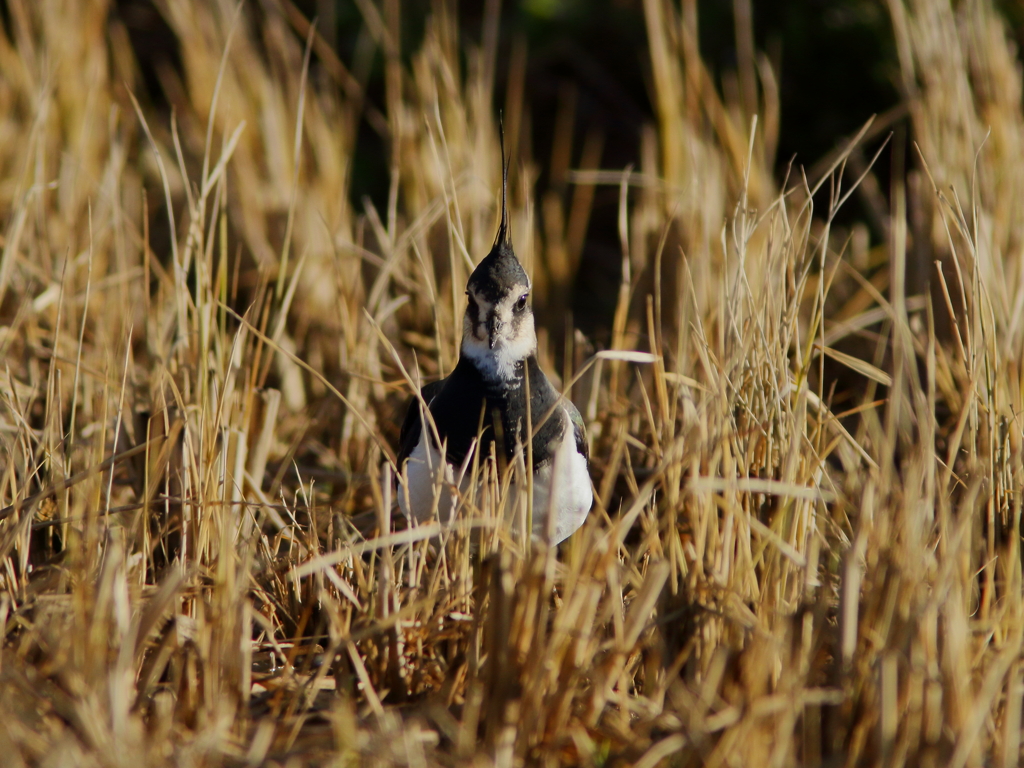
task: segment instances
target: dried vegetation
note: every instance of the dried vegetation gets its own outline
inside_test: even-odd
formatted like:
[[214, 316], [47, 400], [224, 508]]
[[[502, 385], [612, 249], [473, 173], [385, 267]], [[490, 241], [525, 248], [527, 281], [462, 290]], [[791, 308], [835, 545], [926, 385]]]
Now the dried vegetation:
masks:
[[[600, 170], [595, 145], [585, 146], [566, 192], [535, 201], [522, 94], [524, 57], [497, 60], [495, 2], [480, 41], [461, 38], [445, 2], [437, 2], [420, 49], [404, 55], [395, 1], [359, 3], [367, 25], [354, 62], [340, 62], [289, 4], [159, 0], [182, 49], [182, 70], [158, 72], [173, 114], [132, 100], [141, 80], [125, 31], [105, 0], [9, 0], [0, 42], [0, 356], [0, 627], [0, 748], [6, 765], [600, 764], [675, 765], [1018, 765], [1024, 687], [1021, 528], [1024, 325], [1024, 123], [1020, 63], [991, 0], [889, 0], [905, 106], [877, 120], [817, 169], [774, 175], [779, 116], [775, 73], [752, 49], [719, 89], [695, 46], [696, 2], [645, 1], [656, 123], [644, 134], [638, 168]], [[462, 507], [471, 527], [409, 529], [392, 513], [391, 460], [410, 377], [435, 378], [454, 366], [465, 275], [494, 237], [499, 172], [494, 79], [509, 68], [505, 125], [512, 151], [512, 239], [536, 283], [538, 307], [562, 307], [579, 259], [595, 183], [619, 187], [622, 276], [610, 348], [654, 353], [652, 365], [605, 358], [586, 368], [588, 340], [571, 334], [561, 373], [590, 424], [596, 503], [588, 524], [557, 552], [520, 542], [473, 499]], [[361, 120], [389, 139], [392, 190], [386, 207], [350, 206], [348, 188]], [[915, 143], [895, 142], [892, 193], [883, 196], [869, 159], [904, 113]], [[831, 219], [850, 194], [862, 195], [886, 239], [871, 246], [863, 226], [841, 231]], [[386, 102], [375, 106], [362, 96], [369, 60], [385, 57]], [[545, 368], [554, 370], [551, 336], [541, 337]]]

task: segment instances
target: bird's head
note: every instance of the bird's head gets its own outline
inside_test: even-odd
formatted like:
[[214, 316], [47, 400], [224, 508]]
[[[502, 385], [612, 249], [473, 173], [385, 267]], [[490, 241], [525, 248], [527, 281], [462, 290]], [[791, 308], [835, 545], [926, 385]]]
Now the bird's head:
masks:
[[[515, 364], [524, 360], [536, 351], [537, 343], [533, 314], [530, 304], [530, 280], [515, 254], [511, 242], [505, 196], [505, 186], [503, 182], [502, 215], [497, 236], [490, 252], [477, 266], [468, 280], [466, 293], [468, 298], [464, 319], [461, 349], [487, 377], [509, 380], [514, 374]], [[503, 176], [507, 176], [507, 167]]]

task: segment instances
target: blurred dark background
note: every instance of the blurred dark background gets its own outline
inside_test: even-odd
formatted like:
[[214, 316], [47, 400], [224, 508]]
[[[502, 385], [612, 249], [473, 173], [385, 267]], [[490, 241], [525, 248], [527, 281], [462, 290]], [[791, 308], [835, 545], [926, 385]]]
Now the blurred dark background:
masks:
[[[380, 211], [386, 208], [390, 178], [388, 140], [381, 116], [386, 111], [384, 53], [371, 42], [361, 9], [370, 5], [383, 15], [399, 9], [402, 57], [408, 69], [422, 42], [428, 18], [440, 6], [456, 17], [463, 53], [483, 40], [488, 13], [500, 7], [493, 109], [505, 107], [515, 60], [525, 53], [522, 86], [529, 129], [518, 135], [520, 156], [533, 158], [539, 171], [534, 192], [539, 226], [544, 226], [544, 199], [550, 192], [566, 200], [573, 190], [564, 170], [581, 167], [588, 136], [600, 134], [600, 158], [591, 165], [614, 170], [640, 164], [641, 134], [655, 123], [644, 0], [247, 0], [244, 11], [254, 25], [273, 14], [288, 14], [294, 29], [304, 29], [305, 19], [316, 19], [318, 31], [364, 87], [365, 103], [356, 141], [349, 194], [354, 210], [361, 211], [368, 196]], [[892, 134], [869, 179], [843, 206], [830, 233], [841, 244], [857, 233], [862, 257], [855, 267], [867, 277], [889, 269], [879, 248], [869, 260], [872, 247], [886, 242], [891, 178], [913, 172], [912, 129], [900, 101], [898, 60], [886, 0], [673, 0], [696, 10], [700, 53], [719, 92], [735, 87], [738, 65], [736, 12], [751, 10], [754, 49], [767, 58], [778, 81], [780, 123], [774, 169], [779, 182], [792, 169], [792, 183], [799, 183], [801, 165], [812, 180], [820, 178], [833, 154], [874, 114], [879, 130], [851, 155], [847, 178], [859, 175], [876, 149]], [[549, 296], [536, 307], [541, 327], [550, 332], [550, 349], [557, 369], [561, 370], [568, 322], [598, 348], [608, 345], [620, 280], [621, 258], [617, 226], [618, 190], [613, 186], [597, 186], [571, 290]], [[181, 50], [159, 9], [163, 0], [116, 0], [113, 10], [128, 31], [144, 79], [139, 95], [153, 111], [170, 110], [161, 86], [164, 69], [181, 70]], [[913, 293], [926, 292], [933, 262], [945, 255], [930, 250], [926, 219], [912, 216], [909, 284]], [[834, 391], [833, 404], [860, 402], [870, 382], [831, 358], [824, 363], [822, 391]], [[881, 327], [869, 328], [864, 338], [850, 336], [840, 351], [865, 360], [873, 359]], [[1024, 44], [1024, 5], [1018, 0], [996, 0], [1020, 46]], [[828, 210], [830, 190], [826, 182], [814, 202], [818, 213]], [[572, 103], [571, 142], [564, 141], [566, 104]], [[325, 76], [325, 65], [313, 55], [311, 77]], [[571, 144], [570, 158], [558, 148]]]
[[[640, 127], [653, 120], [642, 0], [507, 0], [502, 3], [495, 108], [502, 106], [512, 45], [525, 44], [528, 56], [525, 94], [532, 122], [532, 144], [535, 157], [542, 165], [551, 154], [551, 139], [560, 101], [571, 90], [576, 97], [575, 147], [578, 154], [587, 128], [597, 126], [606, 133], [601, 166], [618, 169], [637, 160]], [[898, 102], [895, 84], [897, 64], [889, 20], [882, 0], [756, 0], [753, 4], [755, 46], [770, 58], [780, 78], [782, 123], [777, 157], [781, 173], [791, 158], [809, 167], [873, 114], [884, 112]], [[160, 66], [180, 67], [177, 43], [152, 0], [117, 0], [115, 10], [126, 26], [139, 59], [150, 101], [158, 104], [162, 99], [157, 71]], [[309, 19], [317, 18], [319, 31], [334, 47], [343, 63], [355, 60], [364, 24], [358, 5], [351, 0], [254, 0], [246, 12], [269, 13], [291, 4]], [[698, 4], [701, 55], [716, 77], [737, 67], [733, 3], [717, 0]], [[353, 173], [351, 196], [356, 205], [366, 194], [383, 206], [387, 197], [388, 172], [382, 137], [365, 120], [359, 136], [360, 160]], [[403, 54], [407, 59], [419, 46], [432, 2], [402, 2], [401, 13]], [[450, 3], [458, 16], [463, 41], [480, 42], [486, 2]], [[378, 49], [372, 61], [367, 90], [370, 102], [384, 106], [383, 56]], [[1024, 16], [1018, 4], [1005, 2], [1009, 15]], [[544, 174], [539, 181], [542, 190], [550, 181]]]
[[[599, 166], [611, 170], [638, 163], [642, 127], [654, 122], [643, 0], [478, 0], [474, 2], [367, 0], [380, 9], [393, 2], [400, 9], [402, 55], [407, 63], [420, 46], [428, 14], [441, 5], [457, 16], [463, 49], [482, 40], [487, 6], [501, 7], [494, 100], [496, 112], [505, 104], [511, 60], [517, 50], [526, 52], [524, 92], [529, 123], [528, 150], [541, 169], [535, 193], [539, 201], [550, 188], [565, 193], [564, 166], [552, 173], [552, 146], [560, 113], [568, 100], [575, 103], [570, 167], [578, 167], [588, 130], [603, 134]], [[737, 65], [734, 8], [751, 7], [755, 49], [768, 57], [779, 80], [781, 121], [775, 167], [780, 181], [792, 161], [810, 170], [874, 114], [882, 114], [899, 104], [896, 55], [888, 13], [882, 0], [749, 0], [697, 2], [700, 52], [719, 88]], [[618, 280], [617, 188], [597, 187], [582, 257], [588, 268], [580, 271], [570, 303], [578, 326], [600, 343], [610, 326]], [[317, 29], [347, 66], [362, 71], [368, 103], [385, 112], [383, 52], [378, 48], [367, 58], [367, 31], [358, 3], [353, 0], [250, 0], [244, 11], [257, 19], [270, 13], [298, 13], [317, 22]], [[178, 43], [159, 12], [159, 0], [117, 0], [114, 9], [127, 29], [140, 66], [150, 107], [167, 108], [159, 74], [161, 68], [181, 68]], [[349, 196], [356, 210], [362, 210], [364, 195], [385, 208], [389, 182], [387, 140], [380, 127], [364, 117], [359, 128]], [[875, 243], [884, 236], [861, 196], [853, 196], [841, 212], [836, 224], [867, 221]], [[882, 195], [887, 194], [890, 169], [888, 149], [875, 167]], [[885, 131], [896, 130], [896, 143], [907, 143], [907, 131], [902, 118], [890, 121]], [[828, 190], [825, 185], [815, 209], [826, 210]], [[1016, 4], [1007, 2], [1008, 14], [1024, 14]], [[313, 77], [319, 64], [314, 55]]]

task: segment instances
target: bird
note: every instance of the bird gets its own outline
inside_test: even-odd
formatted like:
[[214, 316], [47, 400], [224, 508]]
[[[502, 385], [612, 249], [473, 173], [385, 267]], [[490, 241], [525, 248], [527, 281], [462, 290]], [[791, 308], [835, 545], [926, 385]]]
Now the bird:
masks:
[[[555, 389], [538, 363], [535, 320], [530, 301], [531, 282], [513, 249], [507, 206], [508, 161], [503, 162], [501, 218], [493, 246], [468, 277], [459, 362], [447, 378], [426, 384], [410, 403], [400, 431], [398, 497], [400, 509], [407, 519], [420, 524], [436, 513], [440, 521], [449, 522], [457, 507], [451, 486], [465, 490], [475, 451], [481, 465], [492, 454], [510, 465], [520, 450], [525, 463], [530, 452], [525, 448], [530, 432], [535, 432], [532, 442], [533, 514], [532, 535], [557, 545], [583, 525], [593, 502], [585, 424], [576, 406]], [[436, 482], [444, 446], [444, 482]], [[432, 418], [424, 420], [423, 405]]]

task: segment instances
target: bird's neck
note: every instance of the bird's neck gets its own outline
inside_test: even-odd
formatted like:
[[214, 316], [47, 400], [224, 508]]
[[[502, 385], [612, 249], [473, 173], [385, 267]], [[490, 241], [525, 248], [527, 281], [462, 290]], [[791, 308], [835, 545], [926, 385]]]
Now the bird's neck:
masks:
[[[542, 419], [558, 400], [558, 394], [539, 366], [533, 353], [525, 359], [512, 362], [511, 375], [501, 378], [488, 377], [491, 367], [486, 372], [480, 369], [473, 358], [463, 354], [449, 380], [459, 381], [462, 389], [452, 388], [453, 397], [456, 391], [465, 392], [465, 402], [460, 402], [456, 410], [471, 414], [474, 435], [480, 408], [469, 392], [479, 393], [482, 385], [488, 413], [499, 413], [504, 437], [504, 446], [507, 458], [513, 456], [519, 442], [525, 440], [525, 424]], [[544, 448], [562, 429], [561, 419], [548, 418], [534, 437], [534, 458], [538, 461], [545, 457]], [[488, 431], [486, 440], [481, 445], [485, 453], [496, 433]]]
[[522, 383], [527, 362], [533, 355], [532, 353], [526, 357], [511, 354], [507, 346], [501, 346], [491, 349], [480, 343], [468, 343], [464, 341], [461, 347], [460, 361], [465, 360], [474, 367], [489, 386], [507, 389], [520, 387]]

